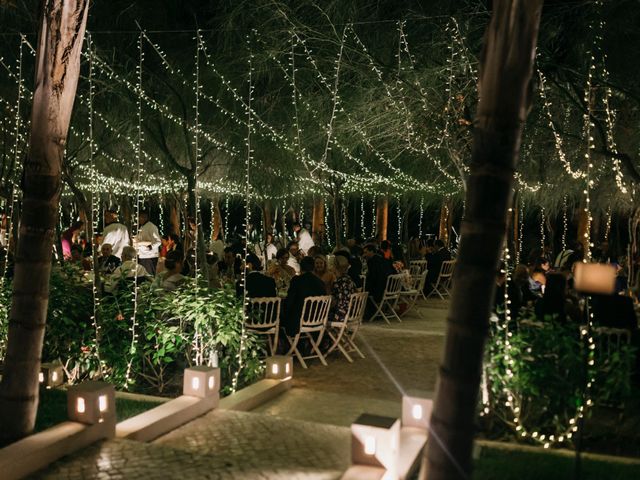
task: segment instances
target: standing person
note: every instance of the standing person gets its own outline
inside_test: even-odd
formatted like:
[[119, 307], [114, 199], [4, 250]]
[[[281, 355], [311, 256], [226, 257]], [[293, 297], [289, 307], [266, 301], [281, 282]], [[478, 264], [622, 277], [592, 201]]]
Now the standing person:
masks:
[[63, 257], [66, 261], [70, 260], [72, 256], [71, 248], [73, 244], [77, 243], [77, 241], [84, 225], [84, 221], [76, 221], [66, 230], [61, 234], [61, 242]]
[[295, 271], [296, 275], [300, 273], [300, 261], [303, 255], [300, 249], [297, 241], [291, 241], [288, 246], [289, 256], [288, 262], [287, 264]]
[[116, 257], [121, 258], [124, 247], [129, 246], [130, 244], [130, 240], [129, 233], [125, 225], [124, 225], [118, 221], [118, 213], [114, 210], [106, 210], [104, 214], [104, 221], [105, 225], [102, 236], [102, 244], [107, 243], [111, 245], [113, 253]]
[[135, 243], [137, 248], [139, 262], [146, 270], [150, 274], [154, 276], [156, 275], [160, 247], [162, 242], [158, 229], [149, 219], [149, 214], [146, 210], [139, 213], [139, 227], [138, 234], [135, 239]]
[[[382, 299], [386, 286], [388, 276], [394, 273], [393, 268], [391, 263], [383, 258], [379, 253], [375, 244], [367, 244], [364, 248], [363, 256], [367, 262], [367, 274], [365, 284], [366, 291], [369, 293], [369, 298], [379, 304]], [[376, 307], [368, 300], [365, 316], [368, 320], [375, 313]]]
[[315, 245], [314, 241], [306, 228], [301, 227], [300, 223], [297, 222], [293, 224], [293, 229], [296, 234], [298, 245], [300, 250], [302, 254], [307, 255], [309, 249]]

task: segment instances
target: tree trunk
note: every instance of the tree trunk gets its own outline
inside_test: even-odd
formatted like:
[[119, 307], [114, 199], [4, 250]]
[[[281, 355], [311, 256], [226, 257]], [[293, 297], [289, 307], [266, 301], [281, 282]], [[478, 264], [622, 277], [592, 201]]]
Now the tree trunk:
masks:
[[341, 222], [340, 205], [337, 194], [333, 194], [332, 199], [334, 227], [335, 245], [337, 247], [341, 246], [342, 228]]
[[423, 471], [429, 480], [470, 478], [472, 467], [471, 456], [474, 432], [474, 422], [488, 321], [494, 294], [496, 272], [505, 236], [507, 211], [511, 201], [514, 175], [523, 127], [530, 100], [530, 85], [542, 0], [494, 0], [492, 19], [486, 32], [478, 84], [479, 100], [474, 126], [474, 137], [470, 172], [466, 194], [466, 209], [461, 227], [461, 240], [454, 276], [444, 356], [440, 371], [426, 454], [426, 467]]
[[212, 218], [211, 220], [212, 224], [211, 241], [216, 240], [220, 234], [222, 229], [222, 217], [219, 205], [219, 200], [217, 197], [212, 200], [213, 205], [212, 212]]
[[438, 238], [443, 241], [445, 245], [449, 245], [450, 218], [451, 216], [450, 208], [448, 199], [443, 199], [440, 215], [439, 225], [439, 229]]
[[378, 199], [377, 203], [376, 220], [376, 231], [377, 237], [379, 241], [387, 240], [388, 220], [388, 213], [389, 207], [388, 198], [389, 197], [385, 196]]
[[273, 206], [271, 200], [265, 200], [263, 212], [264, 212], [264, 237], [266, 240], [266, 233], [273, 233], [274, 228], [273, 215]]
[[37, 410], [40, 364], [48, 303], [49, 278], [51, 269], [52, 245], [54, 240], [61, 187], [61, 171], [65, 145], [80, 71], [80, 56], [83, 43], [89, 3], [87, 0], [43, 0], [41, 4], [41, 20], [37, 50], [29, 152], [24, 162], [23, 181], [23, 204], [15, 263], [12, 304], [10, 315], [8, 341], [3, 378], [0, 387], [0, 442], [5, 443], [24, 437], [33, 430]]
[[585, 208], [578, 208], [577, 217], [578, 217], [577, 236], [577, 240], [583, 247], [583, 251], [585, 255], [585, 258], [587, 258], [587, 253], [590, 247], [589, 244], [590, 237], [589, 226], [588, 211], [585, 210]]
[[312, 233], [317, 236], [318, 241], [322, 242], [324, 238], [325, 229], [324, 228], [324, 203], [321, 197], [314, 200], [312, 215]]
[[180, 227], [180, 213], [179, 215], [180, 202], [178, 198], [172, 198], [168, 200], [169, 214], [169, 223], [170, 225], [169, 232], [181, 236]]

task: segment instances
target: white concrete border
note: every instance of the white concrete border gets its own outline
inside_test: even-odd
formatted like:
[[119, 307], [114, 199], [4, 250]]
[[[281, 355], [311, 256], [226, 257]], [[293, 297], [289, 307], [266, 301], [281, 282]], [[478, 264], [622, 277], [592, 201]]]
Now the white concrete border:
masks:
[[22, 439], [0, 450], [0, 471], [3, 480], [12, 480], [22, 478], [43, 468], [64, 456], [86, 447], [101, 439], [112, 438], [115, 432], [115, 424], [113, 420], [93, 425], [89, 425], [76, 422], [67, 421], [41, 432]]

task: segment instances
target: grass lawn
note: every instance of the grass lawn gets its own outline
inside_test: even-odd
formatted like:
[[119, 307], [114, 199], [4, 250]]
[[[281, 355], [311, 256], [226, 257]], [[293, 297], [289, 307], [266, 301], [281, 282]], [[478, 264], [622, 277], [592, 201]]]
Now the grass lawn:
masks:
[[[35, 431], [39, 432], [57, 424], [67, 420], [67, 402], [66, 391], [54, 389], [42, 389], [40, 392], [40, 398], [36, 422]], [[116, 409], [117, 421], [119, 422], [150, 409], [160, 404], [156, 402], [143, 401], [139, 401], [127, 399], [116, 398]]]
[[[574, 478], [574, 459], [551, 453], [541, 453], [519, 452], [507, 450], [483, 449], [480, 458], [475, 464], [474, 480], [569, 480]], [[635, 480], [640, 479], [640, 465], [629, 465], [587, 460], [582, 459], [581, 480]]]

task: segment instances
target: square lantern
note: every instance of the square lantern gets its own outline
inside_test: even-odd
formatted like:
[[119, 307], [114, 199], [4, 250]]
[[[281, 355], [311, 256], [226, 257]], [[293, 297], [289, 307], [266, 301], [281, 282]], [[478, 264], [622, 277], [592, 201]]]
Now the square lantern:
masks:
[[580, 262], [575, 264], [574, 277], [574, 286], [576, 290], [587, 293], [604, 294], [613, 294], [615, 290], [616, 272], [616, 267], [609, 264], [585, 263]]
[[423, 393], [412, 392], [403, 396], [402, 405], [402, 425], [408, 427], [414, 427], [427, 430], [429, 425], [430, 418], [433, 407], [433, 400], [425, 397], [428, 395]]
[[277, 356], [266, 357], [266, 368], [265, 377], [268, 379], [284, 380], [292, 377], [293, 369], [293, 361], [291, 356], [275, 355]]
[[196, 366], [185, 369], [184, 373], [183, 390], [183, 395], [192, 396], [203, 398], [213, 397], [219, 394], [220, 382], [220, 371], [218, 367], [200, 366]]
[[89, 424], [101, 423], [111, 419], [115, 422], [116, 415], [115, 394], [115, 390], [113, 385], [104, 382], [92, 381], [88, 381], [77, 385], [71, 386], [67, 391], [67, 407], [69, 420]]
[[367, 414], [362, 414], [351, 426], [352, 464], [366, 465], [384, 468], [392, 473], [396, 471], [399, 453], [400, 431], [400, 419]]
[[55, 387], [62, 385], [64, 381], [64, 370], [62, 365], [58, 362], [54, 362], [50, 363], [41, 363], [41, 370], [39, 374], [39, 383], [43, 386], [49, 389]]

